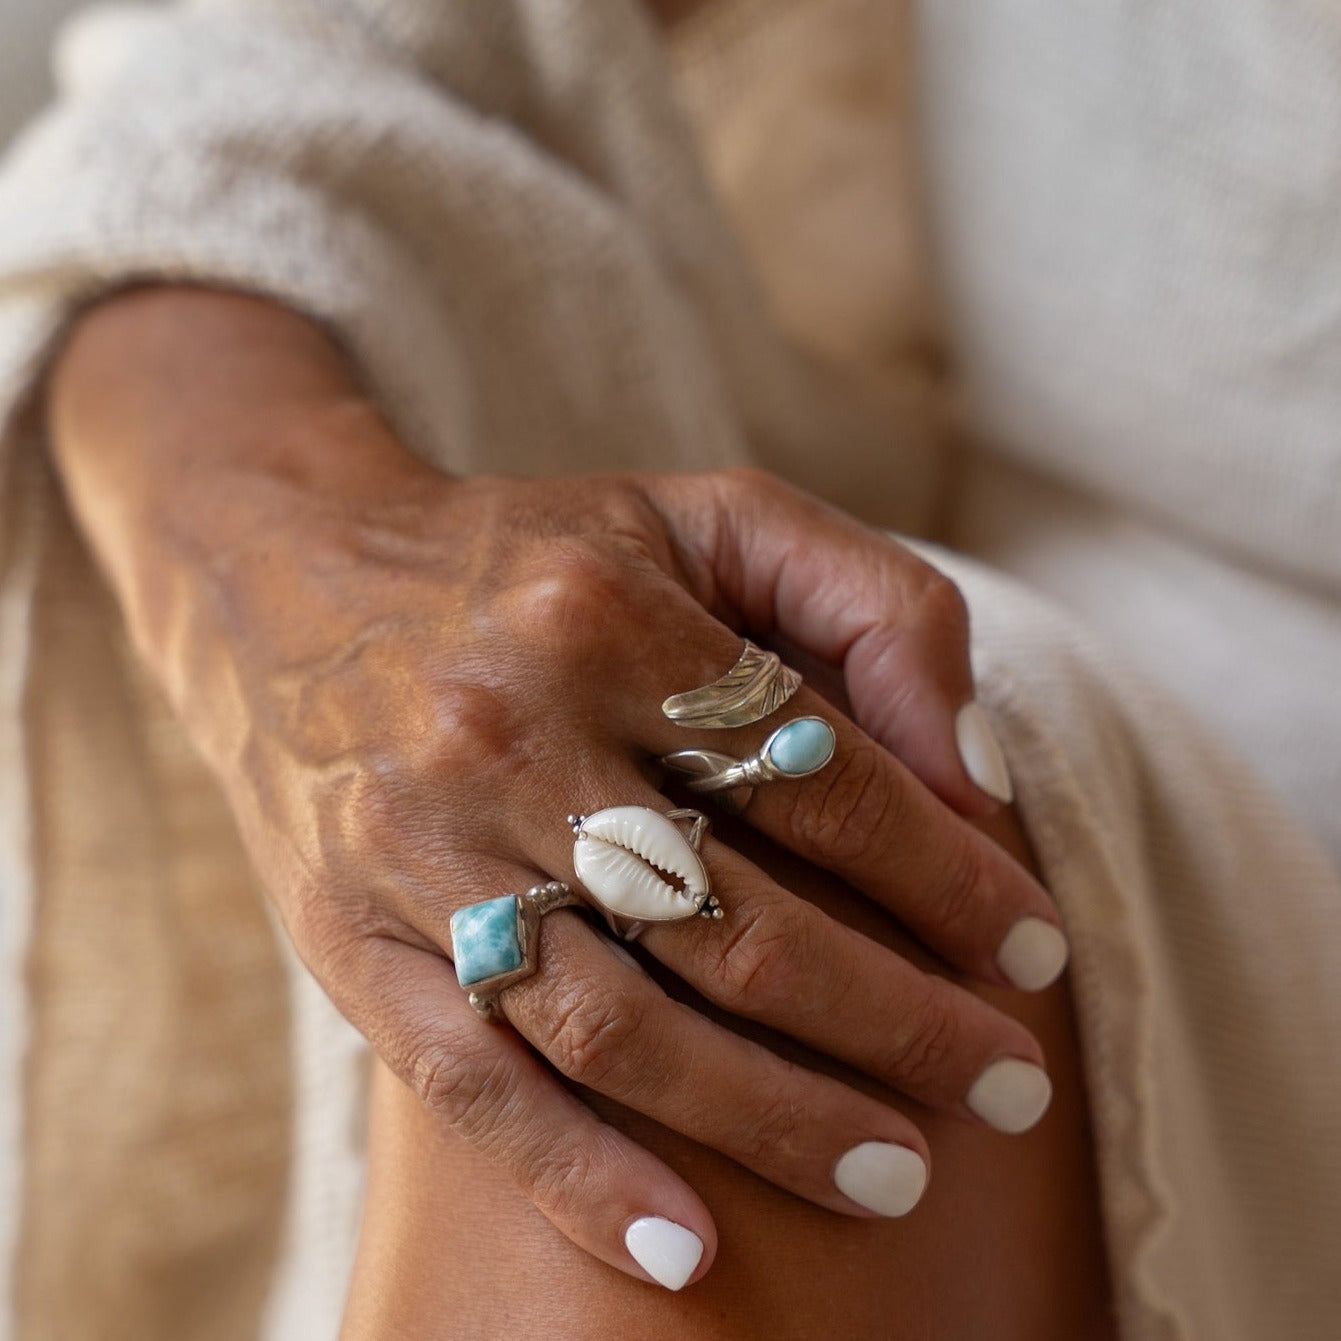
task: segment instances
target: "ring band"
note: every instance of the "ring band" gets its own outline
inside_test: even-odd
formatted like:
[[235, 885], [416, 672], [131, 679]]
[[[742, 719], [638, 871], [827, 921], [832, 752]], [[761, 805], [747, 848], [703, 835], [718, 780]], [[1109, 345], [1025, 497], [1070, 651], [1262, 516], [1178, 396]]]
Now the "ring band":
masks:
[[[723, 912], [710, 887], [710, 880], [699, 853], [710, 823], [706, 816], [696, 810], [676, 810], [664, 815], [642, 806], [621, 806], [601, 810], [589, 816], [570, 815], [567, 819], [575, 834], [573, 861], [577, 879], [593, 904], [604, 913], [614, 933], [626, 940], [635, 940], [647, 923], [680, 921], [697, 916], [721, 919]], [[688, 833], [680, 831], [676, 823], [689, 823]]]
[[563, 882], [552, 881], [532, 887], [523, 895], [509, 894], [467, 906], [452, 914], [450, 925], [454, 965], [460, 985], [470, 989], [469, 1002], [485, 1018], [497, 1016], [497, 995], [506, 987], [533, 975], [538, 969], [540, 921], [545, 914], [561, 907], [580, 906], [582, 900]]
[[678, 751], [662, 757], [661, 764], [688, 777], [687, 788], [692, 791], [714, 794], [731, 813], [740, 813], [747, 805], [755, 786], [772, 781], [806, 777], [820, 770], [832, 759], [836, 742], [835, 732], [828, 722], [818, 717], [799, 717], [775, 730], [754, 755], [741, 760], [717, 751], [698, 749]]
[[788, 701], [802, 682], [801, 674], [783, 665], [776, 653], [764, 650], [746, 639], [741, 654], [731, 670], [709, 685], [669, 697], [661, 704], [664, 715], [677, 724], [689, 728], [725, 729], [752, 724], [768, 716]]

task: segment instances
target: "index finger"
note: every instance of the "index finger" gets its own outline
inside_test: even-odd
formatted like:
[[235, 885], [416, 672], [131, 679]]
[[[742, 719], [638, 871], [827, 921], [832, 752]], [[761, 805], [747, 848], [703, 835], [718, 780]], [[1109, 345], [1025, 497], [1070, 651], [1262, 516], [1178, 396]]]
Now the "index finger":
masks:
[[966, 816], [983, 816], [1013, 798], [1008, 768], [985, 715], [975, 701], [966, 606], [954, 582], [891, 537], [762, 471], [734, 471], [650, 481], [648, 492], [669, 523], [699, 597], [707, 607], [764, 636], [775, 632], [813, 657], [841, 669], [854, 716], [876, 741], [904, 761], [930, 789]]

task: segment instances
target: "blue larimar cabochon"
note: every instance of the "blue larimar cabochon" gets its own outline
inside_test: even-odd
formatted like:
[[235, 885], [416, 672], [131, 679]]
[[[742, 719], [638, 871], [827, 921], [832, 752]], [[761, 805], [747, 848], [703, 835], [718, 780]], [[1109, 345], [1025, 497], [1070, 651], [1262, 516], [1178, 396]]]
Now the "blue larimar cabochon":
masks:
[[513, 895], [507, 895], [459, 909], [451, 918], [450, 925], [455, 969], [461, 986], [468, 986], [520, 968], [525, 960], [519, 933], [518, 899]]
[[795, 720], [781, 727], [770, 740], [768, 747], [768, 758], [778, 770], [790, 776], [803, 776], [820, 768], [832, 757], [835, 744], [835, 735], [828, 723], [819, 718], [809, 717]]

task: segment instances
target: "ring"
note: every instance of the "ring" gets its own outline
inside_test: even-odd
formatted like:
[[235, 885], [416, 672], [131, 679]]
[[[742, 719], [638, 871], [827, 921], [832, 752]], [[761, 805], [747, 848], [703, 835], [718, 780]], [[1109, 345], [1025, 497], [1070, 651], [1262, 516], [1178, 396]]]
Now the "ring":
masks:
[[530, 888], [525, 895], [509, 894], [470, 905], [455, 912], [450, 919], [453, 960], [458, 980], [463, 988], [470, 988], [469, 1003], [485, 1018], [497, 1016], [497, 994], [506, 987], [537, 972], [540, 922], [545, 914], [559, 908], [580, 905], [582, 901], [562, 882], [553, 881]]
[[731, 670], [709, 685], [669, 697], [661, 704], [664, 715], [679, 725], [691, 728], [727, 729], [751, 724], [765, 718], [788, 701], [802, 682], [800, 674], [782, 664], [776, 653], [761, 649], [746, 639], [742, 652]]
[[[575, 834], [573, 861], [577, 879], [593, 904], [604, 913], [614, 933], [629, 941], [635, 939], [647, 923], [678, 921], [697, 916], [721, 919], [723, 912], [710, 887], [710, 880], [698, 852], [709, 827], [709, 818], [696, 810], [676, 810], [664, 815], [640, 805], [607, 808], [588, 816], [569, 815], [567, 819]], [[676, 826], [682, 821], [690, 824], [687, 834]]]
[[776, 780], [806, 777], [822, 769], [833, 757], [836, 741], [835, 733], [828, 722], [819, 717], [799, 717], [775, 730], [754, 755], [739, 760], [717, 751], [694, 749], [680, 751], [661, 757], [662, 765], [688, 776], [687, 787], [692, 791], [720, 794], [719, 801], [730, 813], [740, 813], [747, 806], [755, 786]]

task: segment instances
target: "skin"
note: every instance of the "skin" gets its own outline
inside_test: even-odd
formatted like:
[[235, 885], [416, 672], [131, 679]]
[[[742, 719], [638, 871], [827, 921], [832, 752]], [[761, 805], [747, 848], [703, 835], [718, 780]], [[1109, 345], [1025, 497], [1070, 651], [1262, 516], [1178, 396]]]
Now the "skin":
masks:
[[[575, 1251], [489, 1161], [431, 1118], [384, 1066], [374, 1081], [364, 1221], [341, 1341], [397, 1336], [424, 1341], [453, 1338], [542, 1335], [555, 1341], [596, 1341], [633, 1336], [693, 1337], [697, 1341], [810, 1341], [819, 1336], [948, 1341], [1107, 1341], [1117, 1335], [1102, 1243], [1089, 1128], [1069, 988], [1065, 981], [1038, 996], [975, 988], [1027, 1023], [1044, 1043], [1057, 1093], [1045, 1119], [1025, 1137], [1006, 1137], [954, 1118], [912, 1109], [934, 1154], [934, 1179], [920, 1206], [900, 1221], [835, 1217], [770, 1185], [730, 1161], [597, 1096], [586, 1096], [613, 1125], [629, 1132], [708, 1194], [721, 1237], [714, 1269], [678, 1295], [641, 1283]], [[832, 878], [734, 828], [730, 836], [795, 890], [876, 939], [924, 962], [925, 955], [872, 907]], [[1023, 863], [1031, 859], [1015, 816], [1005, 812], [983, 826]], [[768, 1041], [798, 1063], [834, 1071], [834, 1064], [776, 1038]], [[488, 1207], [487, 1214], [463, 1214], [461, 1207]], [[879, 1094], [871, 1083], [851, 1076], [852, 1083]]]
[[[954, 747], [953, 715], [972, 696], [964, 606], [952, 584], [889, 539], [758, 472], [591, 477], [580, 480], [453, 479], [421, 463], [396, 439], [338, 350], [313, 323], [260, 299], [164, 287], [127, 293], [85, 314], [55, 364], [46, 403], [55, 458], [74, 511], [119, 600], [135, 643], [225, 789], [256, 868], [303, 960], [437, 1123], [465, 1139], [582, 1251], [641, 1279], [622, 1234], [635, 1215], [660, 1215], [692, 1229], [706, 1244], [698, 1276], [710, 1272], [718, 1239], [712, 1216], [690, 1180], [573, 1095], [576, 1085], [679, 1133], [817, 1208], [866, 1217], [832, 1182], [835, 1159], [865, 1140], [903, 1144], [928, 1161], [931, 1114], [982, 1127], [963, 1102], [977, 1075], [1003, 1055], [1043, 1065], [1041, 1041], [993, 996], [971, 992], [795, 893], [732, 844], [710, 838], [703, 856], [731, 911], [721, 922], [650, 927], [640, 944], [650, 958], [731, 1020], [751, 1020], [805, 1051], [796, 1065], [620, 960], [592, 924], [567, 911], [546, 919], [546, 972], [506, 995], [512, 1030], [492, 1028], [470, 1010], [448, 964], [450, 913], [469, 903], [572, 873], [566, 814], [631, 803], [666, 810], [656, 758], [691, 742], [657, 710], [664, 694], [715, 680], [737, 657], [741, 632], [784, 639], [831, 686], [829, 699], [807, 686], [788, 707], [828, 718], [838, 738], [834, 763], [810, 780], [756, 789], [747, 828], [838, 876], [974, 983], [1006, 988], [995, 951], [1021, 917], [1060, 920], [1040, 883], [969, 822], [999, 808], [968, 779]], [[740, 756], [757, 746], [757, 728], [703, 742]]]

